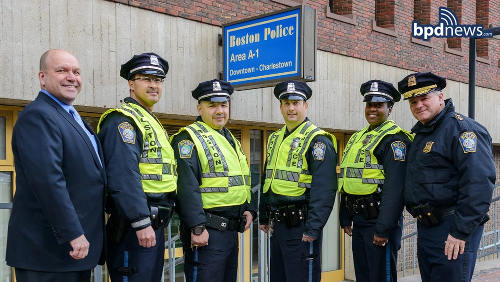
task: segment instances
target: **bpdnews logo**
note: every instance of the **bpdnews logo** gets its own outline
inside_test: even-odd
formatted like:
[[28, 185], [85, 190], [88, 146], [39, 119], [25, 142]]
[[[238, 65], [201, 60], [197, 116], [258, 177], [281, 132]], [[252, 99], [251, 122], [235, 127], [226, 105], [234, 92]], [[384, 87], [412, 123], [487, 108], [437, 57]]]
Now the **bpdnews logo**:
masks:
[[420, 25], [415, 19], [412, 23], [412, 36], [418, 38], [425, 40], [429, 40], [432, 37], [444, 38], [453, 37], [465, 37], [486, 38], [494, 36], [491, 32], [484, 32], [484, 27], [481, 25], [460, 25], [454, 12], [448, 8], [440, 7], [439, 10], [439, 21], [437, 25]]

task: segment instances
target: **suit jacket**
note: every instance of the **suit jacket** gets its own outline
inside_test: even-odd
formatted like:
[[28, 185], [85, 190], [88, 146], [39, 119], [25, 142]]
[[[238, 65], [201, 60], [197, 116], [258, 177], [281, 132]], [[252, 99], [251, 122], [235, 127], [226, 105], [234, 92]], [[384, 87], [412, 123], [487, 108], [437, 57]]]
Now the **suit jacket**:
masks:
[[[6, 260], [8, 265], [29, 270], [57, 272], [88, 270], [96, 266], [103, 248], [104, 233], [104, 203], [105, 171], [99, 161], [90, 139], [74, 118], [46, 94], [40, 92], [37, 98], [26, 107], [20, 114], [13, 131], [12, 142], [16, 173], [16, 189], [8, 229]], [[69, 242], [83, 234], [90, 243], [88, 256], [80, 260], [73, 259], [69, 254], [71, 247]], [[103, 160], [101, 147], [96, 137], [101, 160]], [[87, 124], [88, 130], [94, 134]]]

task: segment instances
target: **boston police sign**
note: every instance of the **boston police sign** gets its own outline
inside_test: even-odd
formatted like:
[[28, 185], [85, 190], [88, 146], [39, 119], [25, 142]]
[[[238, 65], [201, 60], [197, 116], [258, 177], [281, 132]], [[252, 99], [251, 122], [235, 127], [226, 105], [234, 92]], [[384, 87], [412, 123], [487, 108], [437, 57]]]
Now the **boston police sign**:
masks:
[[224, 58], [224, 80], [231, 82], [235, 88], [242, 89], [264, 87], [285, 79], [300, 79], [308, 81], [314, 80], [315, 74], [316, 28], [316, 17], [315, 12], [311, 7], [299, 6], [282, 11], [228, 24], [223, 26]]

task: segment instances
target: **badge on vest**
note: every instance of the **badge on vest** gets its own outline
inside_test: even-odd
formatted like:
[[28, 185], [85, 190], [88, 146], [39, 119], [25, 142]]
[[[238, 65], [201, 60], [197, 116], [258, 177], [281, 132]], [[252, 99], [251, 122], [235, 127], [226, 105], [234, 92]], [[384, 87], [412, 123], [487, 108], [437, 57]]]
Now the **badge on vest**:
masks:
[[190, 140], [181, 140], [178, 144], [179, 154], [180, 158], [191, 158], [194, 145], [194, 143]]
[[132, 125], [128, 122], [123, 122], [118, 125], [118, 130], [124, 143], [135, 144], [135, 139], [136, 133]]
[[371, 133], [369, 136], [368, 134], [362, 142], [363, 145], [365, 145], [369, 143], [372, 137]]
[[460, 135], [459, 140], [463, 149], [464, 153], [471, 153], [476, 152], [477, 144], [477, 137], [475, 133], [470, 131], [466, 131], [468, 132], [464, 132]]
[[315, 160], [321, 161], [324, 160], [325, 153], [326, 149], [326, 145], [322, 142], [316, 142], [313, 147], [313, 151], [312, 151], [314, 159]]
[[429, 153], [431, 150], [434, 143], [433, 141], [428, 141], [430, 142], [427, 142], [423, 150], [424, 153]]
[[391, 143], [392, 151], [393, 149], [394, 160], [401, 161], [405, 161], [406, 151], [406, 145], [404, 142], [400, 141], [396, 141]]
[[299, 144], [300, 140], [301, 139], [297, 137], [293, 139], [291, 144], [290, 147], [291, 145], [291, 150], [293, 150], [297, 148]]

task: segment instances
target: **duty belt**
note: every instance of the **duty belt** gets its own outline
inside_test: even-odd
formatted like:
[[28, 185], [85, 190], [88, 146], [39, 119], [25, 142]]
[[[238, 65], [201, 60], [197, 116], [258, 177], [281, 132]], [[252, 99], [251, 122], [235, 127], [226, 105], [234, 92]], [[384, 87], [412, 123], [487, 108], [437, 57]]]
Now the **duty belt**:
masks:
[[368, 195], [356, 195], [346, 194], [346, 204], [348, 209], [355, 215], [362, 215], [366, 219], [373, 219], [378, 217], [380, 202], [380, 197], [377, 193], [373, 193]]
[[292, 227], [297, 226], [306, 219], [307, 215], [307, 209], [305, 205], [288, 205], [286, 206], [282, 206], [276, 209], [272, 209], [270, 212], [270, 220], [278, 222], [284, 222], [288, 227]]

